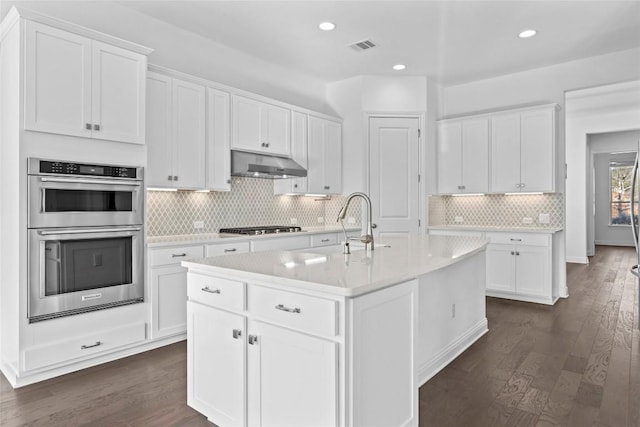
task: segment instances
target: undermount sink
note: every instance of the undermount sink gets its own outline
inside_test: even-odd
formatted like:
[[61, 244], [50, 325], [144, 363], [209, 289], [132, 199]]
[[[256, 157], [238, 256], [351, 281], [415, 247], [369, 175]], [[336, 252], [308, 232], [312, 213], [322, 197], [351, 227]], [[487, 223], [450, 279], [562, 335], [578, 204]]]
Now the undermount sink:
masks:
[[[298, 250], [298, 252], [302, 252], [322, 254], [330, 254], [343, 253], [343, 243], [338, 245], [325, 246], [319, 247], [315, 247], [304, 249]], [[357, 252], [364, 251], [365, 247], [363, 244], [356, 243], [350, 242], [350, 249], [351, 253]], [[376, 242], [374, 252], [379, 250], [379, 249], [383, 250], [390, 247], [390, 244], [380, 243]]]

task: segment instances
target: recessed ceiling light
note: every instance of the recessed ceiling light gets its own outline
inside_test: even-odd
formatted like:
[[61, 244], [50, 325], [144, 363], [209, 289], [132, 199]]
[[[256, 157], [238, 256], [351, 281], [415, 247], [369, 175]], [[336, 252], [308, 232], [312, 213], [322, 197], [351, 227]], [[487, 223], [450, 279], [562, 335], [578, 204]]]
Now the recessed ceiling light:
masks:
[[319, 28], [324, 31], [331, 31], [335, 29], [336, 27], [336, 25], [334, 23], [330, 22], [326, 21], [328, 22], [323, 22], [319, 24]]
[[532, 29], [530, 29], [528, 30], [523, 31], [517, 35], [521, 38], [528, 38], [532, 37], [536, 35], [537, 31]]
[[397, 71], [403, 70], [407, 67], [403, 64], [397, 64], [393, 66], [393, 69]]

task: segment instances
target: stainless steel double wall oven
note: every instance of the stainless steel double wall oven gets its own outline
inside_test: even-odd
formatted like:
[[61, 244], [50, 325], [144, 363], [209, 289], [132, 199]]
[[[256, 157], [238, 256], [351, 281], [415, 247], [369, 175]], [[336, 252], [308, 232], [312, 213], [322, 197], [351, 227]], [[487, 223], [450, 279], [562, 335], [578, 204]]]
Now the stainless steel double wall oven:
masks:
[[143, 169], [139, 167], [87, 164], [29, 158], [28, 163], [28, 274], [28, 317], [31, 322], [143, 301], [144, 293], [143, 243], [144, 201]]

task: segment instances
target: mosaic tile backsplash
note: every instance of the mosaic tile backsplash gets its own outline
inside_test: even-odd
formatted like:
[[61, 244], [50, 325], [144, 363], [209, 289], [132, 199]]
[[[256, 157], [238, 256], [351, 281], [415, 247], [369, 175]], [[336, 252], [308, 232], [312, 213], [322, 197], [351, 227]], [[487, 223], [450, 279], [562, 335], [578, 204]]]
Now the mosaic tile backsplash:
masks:
[[[495, 195], [469, 196], [458, 197], [454, 196], [429, 196], [429, 225], [436, 225], [502, 226], [507, 227], [529, 226], [552, 227], [557, 228], [564, 227], [564, 199], [562, 194], [539, 194], [507, 195], [497, 194]], [[541, 213], [547, 213], [550, 217], [550, 224], [540, 224], [538, 220]], [[533, 224], [523, 224], [523, 218], [533, 218]], [[455, 223], [455, 217], [462, 217], [464, 223]]]
[[[328, 200], [318, 200], [314, 197], [294, 196], [277, 196], [273, 194], [273, 180], [238, 177], [232, 177], [231, 192], [204, 192], [182, 191], [173, 192], [147, 191], [147, 218], [146, 227], [148, 236], [162, 236], [219, 232], [219, 228], [270, 225], [292, 225], [291, 218], [296, 218], [298, 226], [305, 227], [328, 225], [339, 225], [335, 221], [339, 211], [346, 200], [346, 196], [333, 196]], [[356, 221], [355, 226], [361, 226], [360, 200], [353, 200], [346, 217], [353, 217]], [[195, 229], [194, 225], [195, 221], [203, 221], [203, 228]], [[318, 222], [318, 218], [324, 218], [325, 223]]]

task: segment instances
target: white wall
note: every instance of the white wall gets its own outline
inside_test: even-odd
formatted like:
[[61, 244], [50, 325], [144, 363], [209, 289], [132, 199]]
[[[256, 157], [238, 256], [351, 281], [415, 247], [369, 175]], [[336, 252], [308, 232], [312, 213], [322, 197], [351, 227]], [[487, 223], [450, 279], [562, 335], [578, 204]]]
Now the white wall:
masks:
[[367, 114], [371, 113], [408, 114], [424, 114], [427, 110], [427, 78], [420, 76], [388, 77], [378, 76], [358, 76], [349, 79], [327, 84], [326, 99], [331, 109], [344, 119], [343, 126], [343, 193], [347, 194], [356, 191], [366, 191], [367, 185], [366, 171], [368, 162], [366, 155], [368, 142], [368, 131]]
[[587, 223], [589, 208], [587, 197], [589, 190], [587, 168], [589, 164], [587, 141], [590, 134], [631, 130], [640, 128], [640, 80], [630, 82], [608, 85], [587, 89], [568, 92], [566, 96], [566, 128], [565, 132], [568, 175], [566, 183], [566, 219], [566, 232], [567, 262], [588, 263], [587, 252], [588, 247], [587, 234]]
[[331, 114], [324, 99], [324, 83], [318, 79], [292, 71], [287, 68], [264, 61], [138, 12], [114, 2], [86, 1], [8, 1], [42, 14], [67, 21], [152, 48], [154, 52], [149, 56], [149, 63], [162, 66], [303, 107], [324, 113]]
[[[585, 131], [582, 138], [569, 137], [576, 130], [565, 129], [565, 92], [577, 89], [640, 79], [640, 49], [633, 49], [605, 55], [578, 60], [500, 77], [444, 88], [443, 92], [442, 117], [487, 110], [493, 110], [513, 106], [557, 102], [562, 108], [558, 117], [559, 135], [558, 143], [565, 146], [567, 168], [566, 193], [566, 216], [572, 220], [566, 222], [566, 256], [568, 262], [587, 262], [586, 251], [586, 145]], [[594, 127], [589, 133], [623, 130], [622, 123], [609, 126], [599, 126], [596, 121], [591, 123]], [[627, 120], [634, 120], [638, 124], [638, 116], [632, 113], [630, 117], [624, 118], [620, 117], [612, 120], [625, 122], [626, 129], [631, 129]], [[574, 129], [579, 124], [575, 123], [571, 125]], [[565, 159], [559, 159], [561, 165]], [[589, 119], [582, 126], [589, 124]]]

